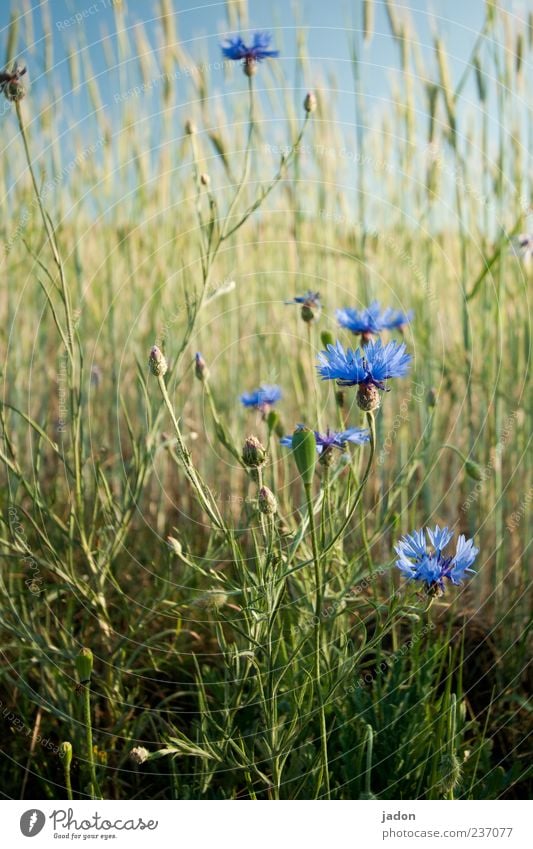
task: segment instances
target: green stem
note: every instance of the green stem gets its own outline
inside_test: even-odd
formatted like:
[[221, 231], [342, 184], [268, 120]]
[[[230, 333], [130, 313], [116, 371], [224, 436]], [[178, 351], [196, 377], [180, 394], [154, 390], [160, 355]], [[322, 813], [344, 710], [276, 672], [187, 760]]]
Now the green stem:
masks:
[[87, 684], [83, 685], [84, 715], [84, 721], [86, 733], [86, 737], [87, 757], [89, 766], [90, 780], [90, 793], [92, 801], [101, 797], [96, 775], [93, 747], [91, 712], [90, 699], [90, 686]]
[[348, 512], [344, 521], [338, 531], [322, 549], [322, 554], [327, 553], [336, 543], [342, 536], [353, 516], [362, 496], [365, 487], [369, 477], [375, 453], [376, 441], [375, 424], [375, 420], [373, 412], [367, 412], [367, 420], [370, 432], [370, 456], [362, 479], [352, 504]]

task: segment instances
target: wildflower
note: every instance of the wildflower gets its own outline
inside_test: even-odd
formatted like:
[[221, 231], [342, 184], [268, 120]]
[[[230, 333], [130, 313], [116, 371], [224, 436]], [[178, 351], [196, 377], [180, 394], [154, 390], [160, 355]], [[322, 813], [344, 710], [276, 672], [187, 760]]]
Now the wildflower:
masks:
[[317, 107], [317, 100], [315, 94], [312, 92], [308, 92], [304, 100], [304, 108], [307, 113], [311, 113], [315, 111]]
[[257, 468], [263, 465], [266, 460], [266, 450], [259, 440], [254, 436], [250, 434], [244, 442], [242, 454], [242, 460], [246, 467]]
[[378, 301], [373, 301], [369, 307], [362, 310], [357, 310], [352, 308], [338, 309], [336, 313], [337, 320], [340, 326], [349, 330], [355, 334], [360, 334], [363, 341], [369, 341], [373, 335], [378, 335], [382, 330], [401, 329], [412, 320], [412, 311], [406, 313], [388, 308], [382, 311]]
[[241, 36], [226, 39], [225, 43], [221, 45], [222, 53], [226, 59], [237, 61], [242, 61], [244, 73], [249, 77], [256, 73], [258, 63], [266, 58], [274, 58], [279, 55], [279, 51], [270, 49], [270, 46], [272, 38], [270, 34], [262, 32], [255, 32], [250, 46], [246, 46]]
[[429, 595], [440, 596], [445, 592], [444, 579], [448, 579], [453, 585], [460, 585], [467, 572], [474, 573], [471, 567], [475, 560], [479, 550], [473, 544], [473, 540], [467, 540], [463, 534], [458, 537], [455, 555], [444, 555], [444, 550], [453, 537], [453, 532], [446, 528], [435, 527], [434, 531], [426, 527], [426, 532], [431, 548], [427, 544], [423, 529], [404, 536], [395, 547], [398, 557], [396, 565], [408, 579], [423, 582]]
[[17, 102], [24, 98], [26, 94], [26, 88], [21, 79], [27, 72], [27, 68], [16, 63], [14, 65], [5, 69], [0, 75], [0, 89], [8, 101]]
[[363, 350], [344, 349], [340, 341], [333, 345], [328, 345], [326, 351], [320, 352], [318, 371], [323, 379], [334, 379], [339, 386], [351, 386], [358, 385], [357, 403], [365, 412], [379, 408], [380, 398], [378, 390], [388, 391], [384, 381], [393, 377], [401, 377], [407, 374], [412, 356], [406, 352], [406, 345], [391, 341], [384, 347], [379, 339], [368, 343]]
[[168, 365], [164, 355], [158, 346], [152, 346], [149, 357], [149, 366], [153, 375], [157, 377], [164, 376], [168, 369]]
[[277, 504], [275, 496], [269, 488], [263, 485], [259, 490], [258, 497], [258, 505], [260, 512], [266, 515], [274, 515], [277, 511]]
[[[314, 430], [317, 453], [321, 455], [335, 448], [344, 451], [347, 442], [359, 445], [363, 444], [371, 439], [368, 429], [351, 428], [345, 431], [341, 432], [332, 431], [328, 428], [325, 434]], [[293, 447], [293, 436], [287, 435], [280, 440], [280, 444], [287, 447]], [[303, 429], [305, 425], [298, 425], [297, 431]]]
[[297, 296], [291, 300], [284, 302], [287, 304], [302, 304], [301, 314], [303, 321], [310, 322], [319, 317], [321, 310], [320, 294], [317, 292], [308, 291], [305, 295]]
[[195, 355], [195, 375], [199, 380], [203, 382], [207, 377], [208, 373], [207, 365], [201, 353], [197, 352]]
[[269, 385], [263, 384], [258, 388], [248, 393], [243, 393], [240, 397], [242, 404], [246, 407], [258, 409], [265, 417], [272, 406], [281, 399], [282, 395], [280, 388], [276, 385]]
[[149, 759], [150, 755], [149, 751], [144, 747], [134, 747], [130, 752], [129, 756], [132, 761], [137, 765], [142, 765], [145, 761]]

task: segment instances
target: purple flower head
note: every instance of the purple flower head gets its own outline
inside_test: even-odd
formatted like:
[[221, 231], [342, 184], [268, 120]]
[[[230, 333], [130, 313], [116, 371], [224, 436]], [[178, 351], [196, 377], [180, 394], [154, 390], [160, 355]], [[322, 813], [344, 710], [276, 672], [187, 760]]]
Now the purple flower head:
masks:
[[270, 385], [263, 384], [259, 388], [247, 393], [243, 393], [240, 397], [241, 402], [245, 407], [258, 409], [264, 416], [274, 404], [281, 399], [282, 395], [280, 388], [276, 385]]
[[[317, 451], [319, 455], [333, 448], [344, 450], [347, 442], [359, 445], [363, 444], [369, 440], [370, 436], [369, 431], [365, 429], [351, 428], [341, 432], [332, 431], [328, 428], [326, 433], [314, 432]], [[280, 441], [280, 445], [288, 447], [292, 447], [292, 435], [284, 436]], [[304, 428], [306, 426], [299, 424], [298, 429]]]
[[360, 310], [351, 308], [339, 309], [336, 312], [337, 321], [340, 326], [349, 330], [355, 334], [360, 334], [364, 340], [368, 341], [373, 335], [378, 335], [382, 330], [387, 329], [401, 328], [412, 320], [412, 311], [406, 313], [388, 308], [382, 311], [378, 301], [373, 301], [368, 308]]
[[467, 540], [463, 534], [458, 537], [455, 554], [444, 554], [444, 551], [453, 537], [453, 532], [446, 528], [436, 526], [434, 530], [427, 528], [416, 531], [403, 537], [395, 547], [398, 557], [395, 565], [400, 569], [407, 579], [424, 583], [428, 595], [442, 595], [445, 590], [444, 579], [448, 580], [455, 585], [460, 585], [468, 573], [475, 573], [471, 567], [475, 560], [479, 550], [474, 545], [471, 539]]
[[339, 386], [372, 385], [382, 390], [386, 391], [385, 381], [394, 377], [401, 377], [407, 374], [412, 356], [406, 352], [406, 345], [392, 341], [385, 345], [379, 340], [369, 342], [362, 350], [344, 349], [339, 341], [334, 345], [328, 345], [326, 351], [322, 351], [318, 357], [319, 362], [318, 370], [323, 380], [334, 379]]
[[228, 37], [221, 46], [223, 56], [227, 59], [237, 61], [242, 61], [245, 73], [249, 76], [254, 74], [258, 63], [266, 58], [274, 58], [279, 56], [279, 51], [270, 49], [272, 38], [270, 34], [263, 32], [254, 33], [251, 45], [247, 46], [244, 42], [241, 36]]

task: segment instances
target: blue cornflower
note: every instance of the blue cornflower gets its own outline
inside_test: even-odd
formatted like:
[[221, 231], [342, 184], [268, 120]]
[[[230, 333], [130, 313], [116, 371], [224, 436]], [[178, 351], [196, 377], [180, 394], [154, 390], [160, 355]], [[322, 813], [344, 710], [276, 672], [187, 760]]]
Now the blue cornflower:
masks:
[[373, 335], [377, 335], [383, 330], [388, 329], [401, 328], [412, 320], [412, 311], [406, 313], [388, 308], [382, 311], [378, 301], [373, 301], [369, 307], [362, 310], [351, 308], [340, 309], [336, 310], [336, 315], [339, 325], [355, 334], [361, 334], [363, 341], [368, 341]]
[[[315, 439], [319, 455], [332, 448], [344, 449], [347, 442], [360, 445], [370, 440], [370, 435], [368, 429], [352, 428], [342, 432], [332, 431], [328, 428], [325, 434], [314, 430]], [[292, 447], [292, 434], [281, 438], [280, 444], [287, 447]], [[298, 429], [304, 428], [304, 425], [298, 425]]]
[[308, 291], [305, 295], [297, 296], [291, 300], [285, 301], [285, 304], [293, 304], [302, 305], [301, 314], [303, 320], [307, 322], [311, 322], [320, 315], [321, 309], [321, 304], [319, 292]]
[[339, 341], [334, 345], [328, 345], [326, 351], [322, 351], [318, 357], [319, 362], [318, 369], [322, 379], [333, 379], [341, 386], [358, 386], [357, 401], [362, 410], [370, 411], [379, 407], [380, 400], [378, 390], [387, 391], [385, 381], [390, 378], [403, 376], [407, 374], [412, 356], [406, 352], [406, 346], [393, 341], [384, 346], [380, 339], [369, 342], [362, 350], [344, 349]]
[[258, 388], [248, 393], [244, 393], [239, 397], [244, 407], [255, 408], [265, 415], [274, 404], [281, 399], [282, 395], [280, 388], [276, 385], [269, 385], [263, 384]]
[[274, 58], [279, 56], [279, 51], [270, 49], [272, 38], [270, 34], [262, 32], [255, 32], [250, 46], [246, 46], [241, 36], [237, 36], [226, 39], [225, 43], [221, 45], [222, 52], [225, 58], [237, 61], [242, 60], [244, 72], [249, 76], [255, 74], [257, 67], [257, 63], [266, 58]]
[[441, 596], [445, 590], [444, 579], [448, 579], [453, 585], [460, 585], [466, 574], [476, 572], [471, 568], [479, 551], [474, 545], [471, 539], [467, 540], [463, 534], [458, 537], [455, 555], [443, 553], [454, 534], [449, 529], [436, 526], [434, 530], [426, 528], [426, 532], [430, 547], [429, 548], [423, 529], [416, 531], [403, 537], [395, 547], [398, 557], [396, 565], [408, 579], [423, 582], [429, 595]]

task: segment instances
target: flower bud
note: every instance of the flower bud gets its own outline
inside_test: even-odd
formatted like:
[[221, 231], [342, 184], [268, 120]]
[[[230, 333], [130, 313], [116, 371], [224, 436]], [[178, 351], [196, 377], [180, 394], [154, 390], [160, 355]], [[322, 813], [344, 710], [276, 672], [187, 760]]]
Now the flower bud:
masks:
[[129, 756], [131, 760], [137, 765], [142, 765], [145, 761], [149, 759], [150, 755], [149, 751], [145, 747], [139, 746], [141, 747], [135, 747], [130, 751]]
[[428, 408], [432, 409], [436, 406], [437, 402], [437, 393], [435, 388], [431, 387], [427, 393], [426, 402]]
[[335, 340], [333, 335], [328, 331], [322, 331], [320, 335], [321, 342], [324, 348], [326, 348], [330, 345], [334, 345]]
[[330, 446], [323, 449], [319, 457], [319, 464], [326, 468], [328, 468], [333, 464], [334, 460], [334, 452]]
[[167, 544], [172, 553], [179, 557], [182, 553], [182, 546], [179, 540], [169, 535], [166, 539]]
[[80, 682], [81, 683], [86, 683], [90, 681], [93, 667], [93, 652], [88, 648], [83, 647], [75, 659], [76, 668]]
[[203, 382], [207, 378], [208, 374], [207, 364], [201, 354], [198, 351], [195, 355], [195, 375], [199, 380]]
[[275, 410], [270, 410], [266, 418], [266, 421], [269, 432], [275, 431], [278, 429], [280, 422], [280, 418], [278, 414]]
[[164, 376], [168, 369], [167, 361], [164, 355], [158, 346], [153, 346], [150, 352], [149, 361], [149, 366], [153, 375], [157, 377]]
[[4, 79], [0, 86], [7, 100], [11, 102], [18, 102], [25, 97], [27, 90], [21, 78], [25, 75], [27, 71], [26, 67], [15, 64], [3, 72]]
[[188, 135], [194, 135], [197, 131], [196, 125], [195, 124], [191, 119], [187, 119], [184, 126], [185, 128], [185, 133]]
[[337, 390], [335, 394], [336, 403], [339, 409], [343, 409], [345, 405], [345, 392], [342, 390]]
[[381, 400], [378, 388], [372, 384], [359, 383], [356, 399], [359, 408], [366, 412], [370, 412], [379, 408]]
[[246, 76], [250, 77], [254, 76], [257, 72], [257, 61], [252, 57], [245, 57], [243, 65], [243, 70]]
[[303, 321], [308, 323], [314, 320], [315, 316], [315, 311], [311, 305], [312, 304], [303, 304], [301, 314]]
[[259, 440], [251, 434], [245, 441], [243, 446], [242, 457], [245, 466], [258, 468], [263, 465], [266, 459], [266, 450]]
[[65, 767], [68, 770], [72, 762], [73, 750], [71, 742], [62, 742], [59, 747], [59, 756], [64, 759]]
[[310, 114], [316, 110], [317, 106], [317, 100], [315, 94], [312, 92], [308, 92], [305, 97], [303, 105], [306, 112]]
[[314, 432], [308, 428], [299, 428], [293, 433], [292, 440], [292, 448], [296, 464], [305, 487], [310, 487], [312, 482], [316, 461], [316, 442]]
[[210, 178], [209, 174], [203, 172], [200, 176], [200, 181], [201, 185], [205, 187], [209, 187], [211, 181]]
[[266, 515], [274, 515], [277, 511], [277, 502], [275, 497], [271, 490], [267, 487], [264, 486], [260, 488], [258, 495], [258, 505], [260, 512]]

